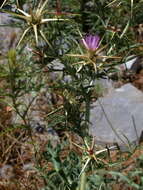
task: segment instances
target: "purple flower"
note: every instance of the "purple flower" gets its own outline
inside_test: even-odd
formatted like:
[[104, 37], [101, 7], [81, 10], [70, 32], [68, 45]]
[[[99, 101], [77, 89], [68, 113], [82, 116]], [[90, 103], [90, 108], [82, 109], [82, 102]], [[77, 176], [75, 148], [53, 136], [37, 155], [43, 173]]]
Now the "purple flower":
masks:
[[87, 49], [91, 51], [95, 51], [99, 46], [100, 38], [98, 35], [90, 35], [86, 36], [86, 37], [82, 39], [82, 42], [86, 48]]

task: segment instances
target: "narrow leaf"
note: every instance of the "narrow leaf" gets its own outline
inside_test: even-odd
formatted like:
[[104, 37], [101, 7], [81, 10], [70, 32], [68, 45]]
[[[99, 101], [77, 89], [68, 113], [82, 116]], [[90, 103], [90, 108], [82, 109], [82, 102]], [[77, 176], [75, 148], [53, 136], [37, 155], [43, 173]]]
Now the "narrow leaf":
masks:
[[18, 47], [26, 34], [31, 28], [32, 27], [28, 27], [24, 32], [21, 37], [17, 45], [17, 47]]
[[131, 20], [129, 20], [126, 25], [121, 35], [120, 36], [120, 40], [122, 38], [127, 31], [129, 27], [130, 21]]
[[38, 38], [37, 25], [33, 25], [33, 29], [35, 34], [36, 43], [38, 46]]

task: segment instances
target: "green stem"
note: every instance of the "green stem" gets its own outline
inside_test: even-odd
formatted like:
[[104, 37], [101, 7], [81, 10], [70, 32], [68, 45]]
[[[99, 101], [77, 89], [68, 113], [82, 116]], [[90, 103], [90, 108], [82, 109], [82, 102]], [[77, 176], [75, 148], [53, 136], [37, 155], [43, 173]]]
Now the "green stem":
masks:
[[85, 109], [85, 116], [86, 128], [86, 132], [88, 132], [89, 125], [90, 115], [90, 97], [86, 97], [86, 100], [85, 105], [86, 103], [85, 107], [86, 111]]
[[80, 185], [79, 190], [85, 190], [86, 188], [86, 175], [85, 170], [81, 175], [80, 181]]
[[85, 118], [86, 122], [89, 122], [90, 116], [90, 100], [88, 99], [86, 99], [86, 109]]

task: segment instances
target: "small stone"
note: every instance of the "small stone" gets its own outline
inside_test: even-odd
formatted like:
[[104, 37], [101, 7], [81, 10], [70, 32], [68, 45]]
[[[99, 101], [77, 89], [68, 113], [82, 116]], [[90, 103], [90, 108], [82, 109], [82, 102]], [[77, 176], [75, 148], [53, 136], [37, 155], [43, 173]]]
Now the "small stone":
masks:
[[35, 168], [34, 169], [34, 164], [32, 163], [26, 163], [28, 164], [24, 164], [22, 169], [25, 171], [30, 170], [34, 170]]
[[138, 59], [138, 57], [137, 56], [133, 56], [132, 58], [123, 64], [119, 66], [123, 69], [121, 70], [127, 70], [125, 69], [130, 70], [134, 64]]
[[7, 180], [14, 178], [14, 170], [13, 166], [6, 164], [8, 165], [4, 165], [4, 166], [0, 168], [0, 177], [3, 179], [9, 179]]

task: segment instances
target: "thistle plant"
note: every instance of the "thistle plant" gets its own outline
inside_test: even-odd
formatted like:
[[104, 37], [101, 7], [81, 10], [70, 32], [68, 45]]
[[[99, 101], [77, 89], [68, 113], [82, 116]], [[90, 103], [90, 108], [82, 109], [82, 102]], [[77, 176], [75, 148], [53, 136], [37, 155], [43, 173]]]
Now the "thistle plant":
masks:
[[81, 176], [84, 171], [85, 173], [85, 169], [89, 166], [87, 165], [91, 162], [90, 161], [94, 160], [98, 165], [99, 162], [97, 161], [104, 162], [102, 163], [107, 164], [107, 162], [106, 162], [102, 159], [101, 159], [98, 157], [97, 156], [102, 153], [104, 152], [108, 152], [108, 151], [116, 148], [116, 146], [111, 146], [111, 147], [100, 150], [97, 150], [96, 152], [95, 147], [96, 149], [95, 142], [95, 138], [93, 138], [91, 145], [91, 146], [88, 145], [87, 140], [85, 137], [84, 142], [84, 147], [82, 147], [77, 144], [73, 142], [72, 143], [77, 147], [83, 151], [83, 162], [85, 163], [82, 168], [81, 173], [80, 171], [79, 177]]
[[109, 59], [121, 59], [121, 57], [115, 56], [108, 56], [104, 55], [104, 49], [107, 48], [107, 45], [100, 47], [101, 41], [101, 40], [100, 36], [96, 35], [87, 35], [84, 39], [82, 36], [80, 32], [79, 32], [82, 38], [81, 41], [82, 45], [84, 46], [85, 52], [83, 50], [81, 54], [68, 54], [68, 56], [79, 58], [82, 60], [75, 63], [73, 64], [79, 64], [81, 65], [78, 71], [79, 71], [84, 67], [82, 66], [89, 65], [93, 65], [95, 72], [97, 72], [102, 69], [103, 66], [107, 63], [106, 60]]
[[[98, 97], [95, 94], [95, 80], [107, 76], [112, 64], [117, 64], [120, 55], [124, 57], [132, 54], [136, 54], [135, 45], [134, 27], [138, 20], [138, 24], [142, 23], [142, 12], [138, 14], [142, 5], [141, 1], [139, 2], [122, 0], [97, 0], [82, 0], [77, 2], [77, 0], [63, 0], [61, 5], [61, 0], [51, 1], [53, 0], [3, 0], [1, 6], [1, 10], [20, 20], [20, 22], [15, 22], [16, 26], [23, 26], [23, 33], [19, 40], [18, 45], [22, 44], [29, 39], [28, 35], [32, 38], [34, 42], [31, 47], [23, 49], [10, 49], [7, 56], [8, 60], [7, 64], [0, 64], [0, 76], [5, 80], [8, 91], [2, 87], [0, 91], [6, 98], [9, 97], [7, 102], [11, 109], [17, 113], [19, 119], [9, 128], [0, 127], [5, 130], [0, 135], [6, 134], [9, 141], [8, 133], [16, 127], [29, 129], [31, 122], [30, 111], [33, 110], [33, 104], [36, 97], [42, 92], [42, 88], [46, 88], [46, 94], [42, 93], [46, 100], [48, 95], [50, 96], [50, 101], [42, 103], [49, 106], [45, 108], [46, 114], [42, 114], [48, 127], [54, 128], [59, 135], [60, 143], [54, 148], [49, 144], [47, 148], [38, 152], [36, 147], [35, 158], [31, 161], [36, 160], [39, 167], [39, 172], [44, 179], [45, 186], [44, 189], [74, 189], [78, 190], [101, 189], [112, 189], [111, 179], [111, 175], [117, 178], [114, 182], [118, 183], [121, 176], [120, 172], [116, 172], [110, 173], [110, 177], [106, 176], [109, 167], [113, 165], [108, 159], [104, 160], [102, 156], [109, 151], [117, 147], [113, 146], [108, 148], [99, 148], [93, 138], [92, 142], [88, 142], [89, 135], [88, 131], [90, 123], [90, 109], [91, 103]], [[2, 139], [2, 147], [8, 147], [4, 151], [6, 159], [5, 163], [11, 161], [9, 156], [6, 155], [10, 148], [14, 148], [13, 139], [17, 142], [21, 139], [20, 143], [23, 143], [22, 135], [20, 131], [8, 143]], [[10, 3], [11, 5], [15, 4], [15, 11], [6, 11], [4, 6]], [[54, 68], [53, 60], [61, 63], [63, 67]], [[21, 156], [21, 149], [18, 147], [17, 151], [20, 156], [21, 164], [25, 164]], [[56, 72], [61, 76], [55, 79], [49, 77]], [[40, 44], [42, 38], [47, 44], [41, 47]], [[125, 179], [127, 183], [135, 185], [132, 180]], [[30, 7], [32, 3], [33, 8], [24, 9], [24, 4]], [[67, 15], [76, 22], [68, 22]], [[121, 171], [121, 165], [114, 164], [117, 169]], [[32, 96], [29, 103], [24, 100]], [[69, 138], [74, 146], [70, 146], [68, 140]], [[81, 13], [81, 17], [73, 17], [79, 14], [77, 13]], [[71, 79], [68, 81], [64, 80], [67, 76]], [[100, 174], [101, 164], [104, 167]], [[142, 183], [140, 187], [134, 186], [138, 189], [142, 188]], [[139, 171], [141, 178], [143, 171]], [[32, 119], [36, 119], [32, 113]], [[22, 119], [22, 125], [18, 124]], [[63, 135], [69, 132], [69, 136]], [[139, 159], [142, 165], [143, 159]], [[25, 144], [25, 133], [23, 133], [24, 139]], [[32, 134], [30, 129], [28, 134]], [[42, 104], [40, 101], [36, 104]], [[100, 183], [97, 182], [100, 177]], [[52, 8], [56, 9], [55, 13]], [[31, 188], [26, 184], [28, 189]], [[32, 190], [37, 186], [33, 186]], [[6, 146], [3, 146], [4, 142]]]
[[33, 10], [30, 10], [30, 13], [28, 13], [23, 10], [19, 8], [16, 9], [18, 13], [7, 11], [3, 11], [8, 13], [10, 13], [9, 14], [25, 21], [26, 23], [26, 27], [19, 41], [17, 46], [19, 46], [22, 41], [27, 33], [33, 30], [35, 37], [36, 44], [37, 46], [39, 41], [38, 38], [39, 33], [41, 37], [46, 41], [49, 46], [50, 44], [47, 39], [42, 30], [41, 31], [41, 26], [49, 22], [58, 21], [64, 21], [68, 19], [65, 19], [59, 18], [58, 14], [55, 14], [55, 17], [51, 18], [44, 18], [47, 13], [48, 13], [46, 9], [45, 11], [45, 8], [48, 2], [48, 0], [45, 0], [45, 1], [43, 4], [41, 0], [37, 7], [37, 8]]

